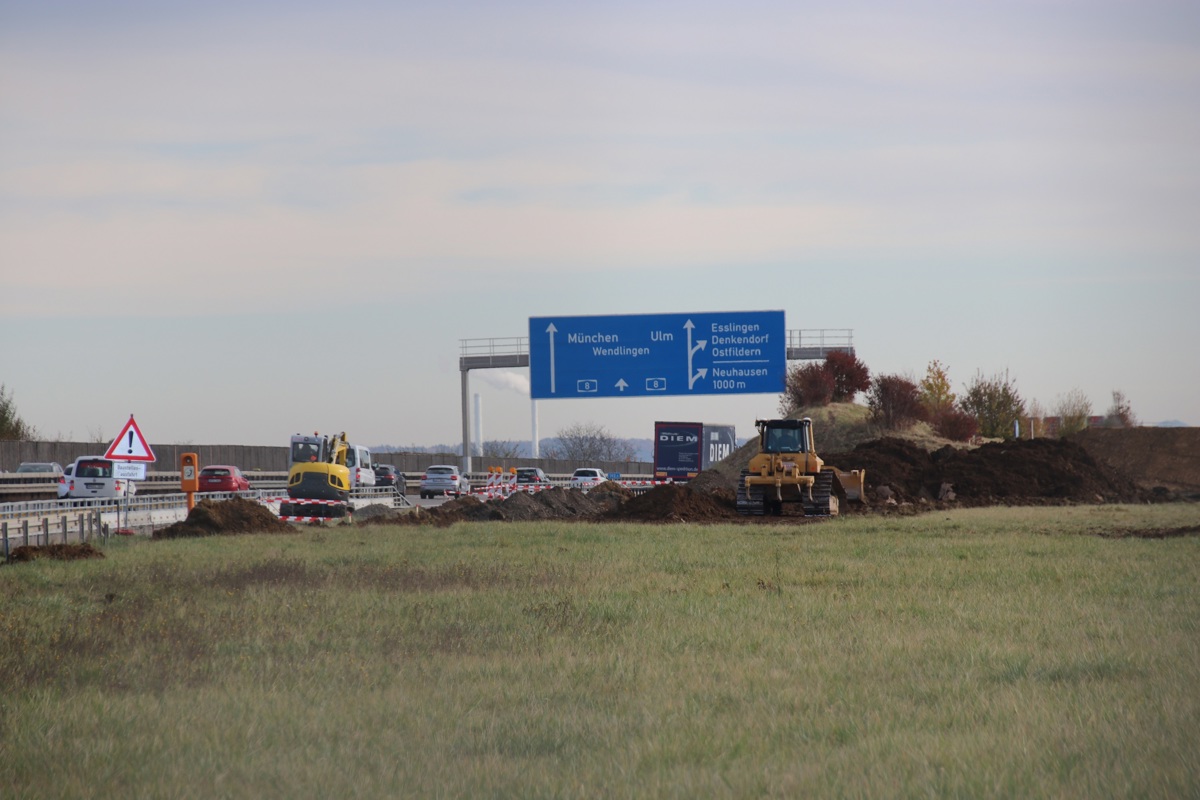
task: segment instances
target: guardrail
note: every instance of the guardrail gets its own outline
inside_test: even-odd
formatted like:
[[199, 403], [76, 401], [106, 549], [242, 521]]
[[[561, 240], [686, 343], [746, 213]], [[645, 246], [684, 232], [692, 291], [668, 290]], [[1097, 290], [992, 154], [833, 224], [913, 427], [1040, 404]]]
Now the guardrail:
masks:
[[53, 516], [45, 516], [35, 519], [25, 518], [18, 521], [0, 520], [0, 547], [5, 561], [9, 560], [12, 550], [22, 546], [45, 546], [57, 543], [69, 544], [72, 540], [82, 542], [107, 534], [100, 512], [91, 511], [74, 515], [61, 514]]
[[[57, 481], [22, 476], [16, 479], [15, 473], [0, 473], [0, 510], [8, 503], [26, 501], [42, 501], [58, 504], [66, 502], [53, 499], [57, 496]], [[147, 494], [174, 493], [179, 491], [180, 473], [176, 471], [148, 472], [146, 480], [136, 482], [138, 494], [134, 497], [141, 497]], [[272, 491], [285, 491], [287, 472], [255, 472], [245, 473], [250, 482], [251, 490]], [[403, 473], [409, 492], [416, 491], [424, 472], [416, 473]], [[473, 472], [466, 477], [473, 487], [484, 484], [493, 473]], [[572, 476], [564, 473], [547, 475], [553, 485], [568, 486]], [[622, 476], [632, 480], [647, 480], [653, 477], [640, 473]]]
[[[95, 535], [105, 536], [122, 528], [138, 529], [167, 525], [187, 518], [186, 494], [179, 492], [140, 495], [126, 498], [51, 501], [41, 500], [0, 504], [0, 537], [6, 559], [12, 547], [28, 544], [48, 544], [69, 541], [73, 535], [76, 541], [83, 541]], [[402, 507], [410, 505], [409, 501], [387, 487], [365, 487], [351, 495], [351, 502], [358, 506], [379, 503]], [[196, 498], [222, 500], [237, 496], [277, 506], [279, 490], [251, 490], [237, 493], [198, 493]]]

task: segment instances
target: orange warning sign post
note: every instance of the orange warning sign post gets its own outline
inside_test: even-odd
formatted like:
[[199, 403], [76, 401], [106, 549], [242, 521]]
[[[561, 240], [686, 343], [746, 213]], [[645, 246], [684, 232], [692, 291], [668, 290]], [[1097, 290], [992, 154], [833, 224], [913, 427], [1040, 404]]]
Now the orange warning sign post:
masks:
[[147, 443], [132, 414], [121, 432], [109, 447], [105, 454], [105, 458], [135, 462], [156, 462], [156, 457]]

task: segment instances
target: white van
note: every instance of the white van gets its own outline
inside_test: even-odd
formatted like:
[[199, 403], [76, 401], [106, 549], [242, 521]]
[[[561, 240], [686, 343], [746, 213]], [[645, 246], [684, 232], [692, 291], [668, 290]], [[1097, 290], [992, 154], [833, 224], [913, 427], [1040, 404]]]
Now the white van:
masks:
[[102, 456], [84, 456], [78, 458], [66, 468], [60, 481], [58, 494], [60, 498], [112, 498], [136, 495], [136, 484], [132, 481], [114, 478], [114, 462]]
[[349, 445], [346, 455], [346, 465], [349, 469], [351, 486], [352, 490], [362, 486], [374, 487], [376, 481], [371, 454], [369, 449], [363, 446], [355, 445]]

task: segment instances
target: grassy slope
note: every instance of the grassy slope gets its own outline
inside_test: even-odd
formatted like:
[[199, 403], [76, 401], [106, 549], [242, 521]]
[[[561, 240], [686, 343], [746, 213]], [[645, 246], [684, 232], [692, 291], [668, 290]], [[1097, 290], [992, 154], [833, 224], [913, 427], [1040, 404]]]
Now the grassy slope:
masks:
[[1176, 506], [966, 510], [902, 519], [847, 518], [796, 527], [484, 524], [438, 529], [316, 530], [294, 536], [113, 543], [105, 561], [27, 564], [0, 569], [0, 796], [513, 796], [1198, 796], [1200, 738], [1200, 581], [1195, 570], [1200, 538], [1114, 539], [1085, 534], [1198, 524], [1196, 506]]

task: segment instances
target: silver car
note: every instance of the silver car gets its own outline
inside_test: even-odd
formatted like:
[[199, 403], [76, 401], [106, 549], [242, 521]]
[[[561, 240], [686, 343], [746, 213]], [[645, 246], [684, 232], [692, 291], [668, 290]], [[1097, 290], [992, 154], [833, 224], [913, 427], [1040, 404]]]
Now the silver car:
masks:
[[465, 476], [460, 473], [458, 466], [446, 465], [433, 465], [427, 468], [420, 484], [420, 495], [421, 499], [444, 495], [451, 495], [458, 497], [470, 491], [469, 483]]

